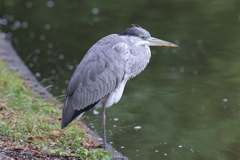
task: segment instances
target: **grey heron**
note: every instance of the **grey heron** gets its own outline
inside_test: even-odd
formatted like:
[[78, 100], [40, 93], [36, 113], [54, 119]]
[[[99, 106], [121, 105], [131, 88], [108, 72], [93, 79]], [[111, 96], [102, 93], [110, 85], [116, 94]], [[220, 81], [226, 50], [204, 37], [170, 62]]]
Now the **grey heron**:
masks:
[[148, 31], [140, 27], [133, 26], [120, 34], [111, 34], [101, 39], [90, 48], [74, 72], [68, 85], [66, 98], [64, 104], [62, 112], [62, 121], [61, 128], [64, 128], [76, 118], [81, 116], [85, 112], [94, 107], [101, 107], [102, 109], [101, 115], [102, 121], [102, 131], [104, 148], [106, 151], [106, 137], [105, 118], [106, 120], [105, 112], [105, 108], [109, 107], [118, 102], [122, 96], [127, 81], [134, 77], [144, 70], [149, 62], [151, 56], [151, 52], [149, 46], [160, 46], [179, 47], [172, 43], [152, 37]]

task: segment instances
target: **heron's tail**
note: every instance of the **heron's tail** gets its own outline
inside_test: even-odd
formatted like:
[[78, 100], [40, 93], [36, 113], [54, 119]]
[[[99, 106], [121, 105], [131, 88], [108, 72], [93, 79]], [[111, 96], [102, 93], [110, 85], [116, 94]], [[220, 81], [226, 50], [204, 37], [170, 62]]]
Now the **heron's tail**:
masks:
[[95, 106], [98, 102], [98, 101], [82, 109], [78, 110], [74, 109], [74, 107], [72, 103], [72, 100], [73, 96], [67, 96], [65, 101], [64, 104], [62, 112], [62, 118], [61, 129], [65, 128], [69, 123], [70, 123], [77, 117], [81, 114], [85, 112], [86, 111], [88, 111]]
[[70, 123], [79, 115], [84, 111], [80, 110], [75, 110], [74, 107], [73, 108], [71, 101], [72, 103], [72, 96], [67, 96], [65, 100], [62, 112], [62, 120], [61, 127], [62, 129], [68, 125]]

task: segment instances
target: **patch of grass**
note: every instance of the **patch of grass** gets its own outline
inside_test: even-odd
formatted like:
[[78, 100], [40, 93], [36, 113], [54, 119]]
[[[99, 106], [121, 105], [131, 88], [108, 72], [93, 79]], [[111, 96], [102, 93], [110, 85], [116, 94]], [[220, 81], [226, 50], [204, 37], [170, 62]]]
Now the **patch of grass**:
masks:
[[0, 149], [17, 147], [26, 151], [30, 150], [34, 152], [42, 152], [48, 154], [55, 154], [61, 157], [73, 157], [79, 159], [89, 159], [93, 160], [104, 159], [110, 159], [109, 153], [102, 150], [90, 150], [89, 147], [98, 147], [101, 145], [95, 143], [86, 135], [86, 131], [76, 122], [72, 124], [66, 129], [62, 130], [60, 129], [61, 115], [61, 109], [62, 105], [53, 100], [48, 100], [46, 101], [34, 95], [27, 84], [19, 76], [19, 75], [10, 71], [5, 67], [3, 62], [0, 61], [0, 133]]

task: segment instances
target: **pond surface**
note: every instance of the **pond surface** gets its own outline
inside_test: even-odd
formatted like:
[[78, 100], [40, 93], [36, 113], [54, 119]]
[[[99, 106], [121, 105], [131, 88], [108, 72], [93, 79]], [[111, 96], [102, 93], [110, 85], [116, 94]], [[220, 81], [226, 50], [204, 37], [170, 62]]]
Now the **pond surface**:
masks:
[[[178, 44], [180, 48], [152, 47], [152, 57], [150, 63], [143, 73], [128, 82], [122, 98], [119, 103], [107, 109], [107, 141], [131, 160], [159, 159], [170, 160], [174, 159], [213, 160], [227, 160], [240, 159], [240, 42], [240, 1], [236, 0], [228, 1], [210, 0], [164, 0], [160, 1], [148, 0], [125, 0], [119, 1], [113, 0], [93, 1], [61, 0], [56, 1], [48, 0], [23, 0], [19, 1], [13, 0], [1, 0], [0, 5], [0, 28], [5, 32], [0, 35], [11, 40], [15, 48], [21, 57], [40, 81], [48, 79], [43, 85], [47, 86], [52, 85], [50, 90], [54, 95], [59, 96], [64, 94], [69, 80], [75, 68], [89, 48], [102, 37], [112, 33], [121, 33], [132, 24], [137, 24], [148, 30], [152, 36]], [[86, 118], [84, 120], [90, 128], [101, 135], [99, 109], [85, 113]]]

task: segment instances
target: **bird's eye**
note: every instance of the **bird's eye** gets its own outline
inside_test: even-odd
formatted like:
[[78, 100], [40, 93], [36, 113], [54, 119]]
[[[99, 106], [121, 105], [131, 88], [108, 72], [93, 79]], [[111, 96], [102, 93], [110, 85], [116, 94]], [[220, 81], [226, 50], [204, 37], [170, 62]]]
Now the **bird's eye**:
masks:
[[143, 36], [139, 37], [142, 39], [147, 39]]

